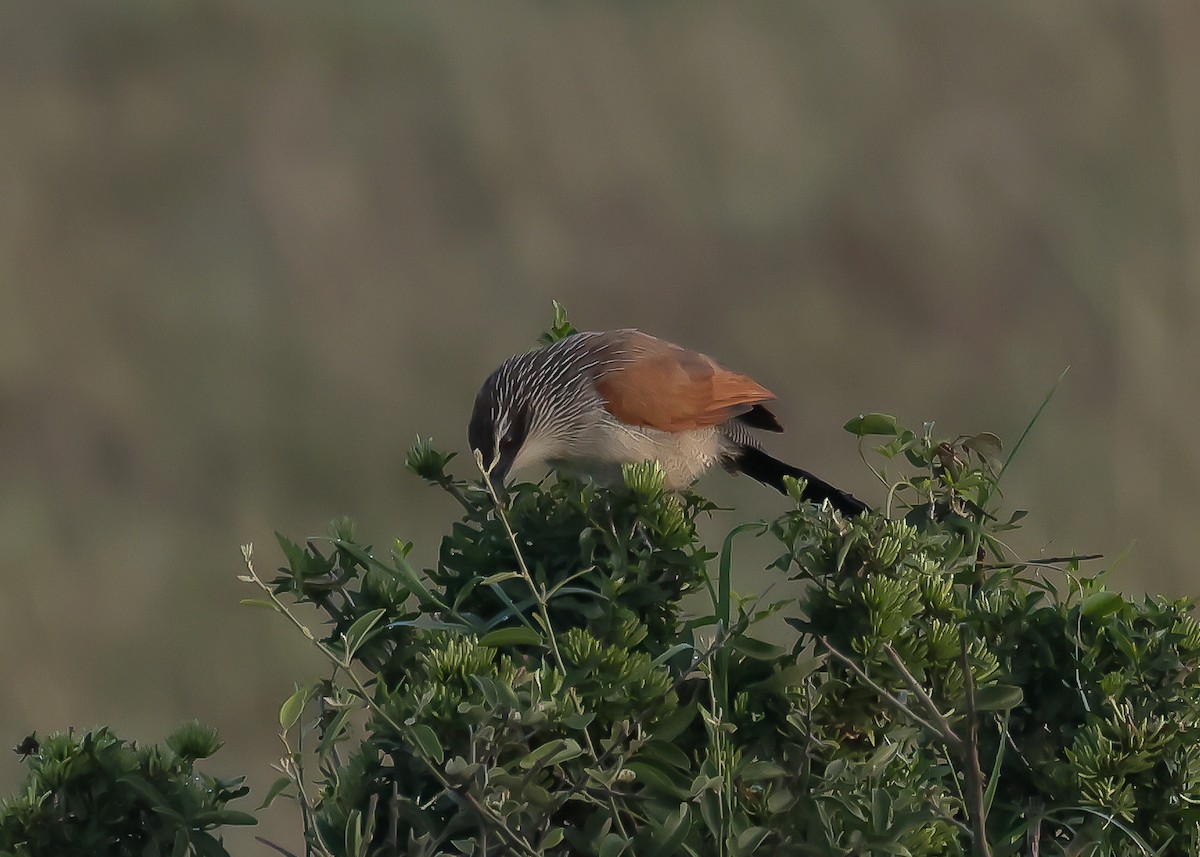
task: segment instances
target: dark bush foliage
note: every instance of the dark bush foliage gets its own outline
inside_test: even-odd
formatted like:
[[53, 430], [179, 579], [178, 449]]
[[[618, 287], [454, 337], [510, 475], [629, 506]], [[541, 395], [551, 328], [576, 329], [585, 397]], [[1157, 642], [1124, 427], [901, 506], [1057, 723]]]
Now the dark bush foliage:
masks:
[[178, 729], [163, 745], [140, 747], [116, 737], [106, 728], [78, 734], [73, 732], [54, 734], [42, 740], [30, 735], [17, 749], [29, 765], [25, 785], [0, 808], [0, 854], [39, 857], [104, 857], [108, 855], [229, 857], [216, 830], [224, 825], [255, 824], [254, 816], [228, 808], [227, 803], [248, 793], [240, 777], [223, 781], [197, 771], [193, 764], [212, 755], [220, 747], [215, 731], [194, 722]]
[[[285, 614], [293, 601], [316, 604], [330, 619], [319, 645], [336, 666], [330, 680], [299, 689], [281, 714], [290, 734], [318, 747], [320, 788], [300, 794], [302, 753], [285, 758], [277, 789], [301, 798], [310, 848], [319, 854], [897, 854], [1200, 854], [1200, 629], [1189, 601], [1128, 601], [1079, 569], [1083, 556], [1022, 563], [1001, 541], [1022, 515], [998, 518], [999, 442], [989, 434], [942, 443], [874, 414], [847, 424], [859, 437], [883, 436], [883, 462], [913, 467], [904, 478], [883, 476], [902, 515], [867, 514], [851, 521], [831, 510], [797, 502], [774, 522], [737, 527], [718, 555], [697, 543], [695, 521], [712, 507], [699, 497], [664, 492], [656, 464], [627, 468], [625, 485], [610, 490], [570, 481], [516, 486], [499, 506], [484, 487], [448, 475], [449, 457], [422, 443], [409, 456], [410, 469], [458, 498], [464, 514], [443, 541], [438, 566], [421, 575], [406, 562], [407, 543], [383, 555], [358, 541], [350, 522], [335, 523], [332, 537], [301, 546], [280, 539], [289, 564], [270, 582], [251, 575]], [[779, 540], [774, 602], [735, 595], [734, 537], [747, 531]], [[782, 614], [796, 634], [782, 643], [763, 639], [757, 625], [770, 614]]]

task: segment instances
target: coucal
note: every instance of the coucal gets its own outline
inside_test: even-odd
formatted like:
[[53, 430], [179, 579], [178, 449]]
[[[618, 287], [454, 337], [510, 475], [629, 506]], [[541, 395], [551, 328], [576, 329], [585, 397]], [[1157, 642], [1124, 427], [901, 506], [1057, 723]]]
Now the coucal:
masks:
[[611, 331], [575, 333], [548, 346], [508, 358], [485, 381], [477, 397], [469, 426], [469, 445], [478, 451], [493, 483], [500, 485], [513, 468], [543, 463], [610, 482], [619, 481], [621, 464], [651, 460], [661, 462], [668, 490], [684, 490], [716, 463], [785, 492], [784, 476], [806, 479], [805, 499], [818, 503], [824, 500], [849, 516], [867, 510], [865, 503], [801, 469], [779, 461], [761, 449], [751, 430], [783, 431], [781, 424], [766, 404], [776, 397], [751, 378], [727, 369], [705, 355], [632, 329]]

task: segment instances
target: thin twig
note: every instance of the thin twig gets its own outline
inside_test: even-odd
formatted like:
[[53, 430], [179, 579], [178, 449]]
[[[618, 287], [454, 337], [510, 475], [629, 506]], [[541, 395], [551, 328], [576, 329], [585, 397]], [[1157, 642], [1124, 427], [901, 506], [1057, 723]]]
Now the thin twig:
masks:
[[261, 836], [254, 836], [256, 841], [270, 848], [287, 857], [300, 857], [297, 854]]
[[560, 652], [550, 619], [544, 592], [539, 591], [536, 583], [525, 562], [514, 531], [509, 522], [497, 493], [490, 479], [490, 472], [482, 468], [482, 456], [476, 450], [476, 459], [483, 475], [484, 483], [497, 511], [497, 515], [501, 521], [514, 552], [520, 572], [538, 607], [545, 635], [549, 638], [550, 648], [558, 668], [565, 676], [566, 671], [565, 662]]
[[984, 796], [984, 778], [978, 756], [978, 731], [974, 681], [969, 662], [969, 653], [965, 629], [960, 627], [961, 663], [966, 691], [966, 738], [959, 736], [925, 690], [911, 673], [890, 644], [883, 644], [884, 650], [913, 692], [919, 699], [938, 725], [939, 735], [948, 748], [960, 757], [966, 783], [964, 799], [971, 822], [975, 857], [992, 857], [986, 834], [987, 811]]
[[929, 695], [909, 670], [892, 646], [885, 642], [882, 647], [889, 658], [900, 673], [905, 682], [921, 702], [932, 718], [936, 726], [935, 732], [952, 750], [961, 751], [962, 740], [954, 731], [947, 718], [943, 715]]
[[449, 494], [458, 501], [461, 506], [468, 511], [473, 511], [475, 507], [463, 492], [456, 481], [443, 473], [443, 477], [434, 481]]
[[941, 737], [941, 732], [938, 727], [919, 715], [895, 695], [877, 683], [851, 659], [833, 646], [826, 637], [819, 635], [818, 639], [825, 648], [838, 660], [849, 668], [870, 687], [890, 702], [909, 718], [927, 730]]
[[976, 857], [991, 857], [991, 850], [987, 838], [987, 808], [984, 796], [984, 776], [981, 769], [978, 751], [978, 724], [973, 673], [970, 668], [968, 643], [964, 627], [960, 626], [961, 653], [960, 658], [966, 693], [966, 738], [960, 748], [967, 785], [966, 795], [973, 833], [974, 850]]
[[1000, 570], [1026, 566], [1035, 567], [1052, 567], [1063, 563], [1081, 561], [1091, 561], [1102, 559], [1105, 555], [1098, 553], [1094, 554], [1078, 554], [1054, 557], [1039, 558], [1038, 560], [1025, 560], [1003, 563], [989, 563], [979, 564], [980, 568], [988, 570]]
[[400, 801], [398, 787], [398, 783], [393, 779], [392, 786], [392, 793], [389, 803], [389, 828], [386, 841], [394, 853], [399, 854], [398, 837], [399, 813]]
[[[306, 790], [303, 760], [303, 729], [298, 732], [299, 741], [294, 751], [288, 742], [286, 731], [278, 735], [287, 753], [282, 762], [284, 772], [296, 785], [300, 803], [303, 827], [306, 833], [311, 832], [315, 838], [318, 847], [327, 855], [331, 855], [332, 851], [326, 843], [316, 822], [314, 804], [310, 799]], [[313, 854], [313, 848], [306, 837], [306, 854]]]
[[974, 680], [970, 669], [966, 636], [960, 629], [962, 644], [961, 662], [966, 690], [967, 735], [965, 739], [957, 734], [945, 716], [889, 643], [883, 644], [883, 649], [913, 694], [919, 699], [929, 715], [929, 720], [917, 715], [910, 707], [868, 677], [861, 667], [831, 646], [825, 637], [819, 638], [823, 645], [840, 661], [849, 667], [870, 686], [916, 722], [935, 734], [947, 748], [960, 758], [967, 787], [963, 795], [964, 804], [970, 818], [974, 854], [978, 857], [991, 857], [991, 850], [986, 837], [987, 810], [984, 798], [984, 778], [978, 757], [978, 735]]

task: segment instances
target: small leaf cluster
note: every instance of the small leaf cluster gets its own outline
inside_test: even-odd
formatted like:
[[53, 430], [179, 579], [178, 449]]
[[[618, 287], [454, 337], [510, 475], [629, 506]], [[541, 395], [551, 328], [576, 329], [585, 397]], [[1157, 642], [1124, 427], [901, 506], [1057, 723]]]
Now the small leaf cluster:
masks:
[[108, 727], [82, 733], [57, 733], [40, 740], [32, 735], [18, 748], [29, 769], [22, 788], [0, 806], [0, 855], [88, 855], [195, 855], [199, 857], [228, 857], [219, 833], [221, 826], [255, 824], [254, 816], [228, 807], [230, 802], [248, 793], [242, 778], [218, 779], [196, 770], [193, 763], [211, 756], [220, 747], [215, 731], [195, 722], [182, 726], [161, 745], [141, 746], [119, 739]]

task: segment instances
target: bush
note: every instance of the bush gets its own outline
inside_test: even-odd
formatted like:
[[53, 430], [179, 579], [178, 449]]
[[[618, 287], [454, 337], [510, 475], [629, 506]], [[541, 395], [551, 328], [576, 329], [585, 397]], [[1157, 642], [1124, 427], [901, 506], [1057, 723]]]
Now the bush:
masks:
[[[696, 521], [715, 507], [697, 495], [665, 492], [658, 464], [626, 467], [624, 484], [610, 490], [568, 480], [514, 486], [506, 496], [447, 472], [452, 457], [420, 442], [409, 454], [409, 469], [457, 499], [464, 512], [443, 540], [436, 567], [418, 574], [402, 541], [382, 553], [359, 541], [351, 521], [335, 522], [330, 536], [300, 545], [279, 537], [287, 565], [269, 580], [257, 574], [247, 545], [245, 579], [264, 596], [246, 601], [281, 613], [330, 660], [329, 677], [298, 688], [278, 713], [287, 751], [264, 805], [283, 795], [298, 802], [308, 855], [749, 855], [1183, 855], [1200, 853], [1200, 629], [1190, 600], [1129, 600], [1105, 588], [1103, 573], [1081, 573], [1084, 555], [1022, 561], [1002, 541], [1025, 513], [1000, 516], [1000, 441], [989, 433], [941, 441], [876, 413], [847, 423], [862, 444], [874, 437], [888, 506], [853, 519], [801, 501], [801, 485], [790, 484], [792, 507], [774, 521], [739, 525], [714, 554], [698, 541]], [[246, 789], [193, 772], [192, 762], [216, 750], [216, 735], [192, 725], [158, 748], [139, 750], [104, 731], [22, 744], [30, 759], [29, 784], [0, 811], [0, 854], [224, 854], [215, 828], [254, 820], [225, 806]], [[748, 533], [778, 541], [776, 599], [768, 603], [734, 593], [733, 543]], [[761, 625], [771, 615], [785, 618], [792, 636], [768, 641]], [[296, 605], [314, 606], [328, 623], [319, 634], [308, 628]], [[560, 310], [550, 337], [572, 331]]]
[[[450, 457], [420, 443], [409, 455], [409, 468], [458, 499], [464, 514], [443, 540], [437, 567], [419, 575], [406, 560], [410, 545], [398, 541], [386, 556], [359, 542], [349, 520], [335, 523], [331, 537], [301, 546], [280, 538], [288, 563], [268, 582], [247, 566], [272, 607], [296, 619], [292, 603], [312, 603], [330, 620], [317, 644], [334, 665], [329, 679], [298, 689], [280, 713], [293, 747], [274, 790], [301, 801], [308, 845], [316, 854], [694, 854], [1200, 854], [1200, 630], [1189, 601], [1129, 601], [1078, 569], [1085, 556], [1018, 562], [1000, 540], [1023, 514], [998, 519], [999, 441], [991, 434], [940, 442], [872, 414], [847, 424], [860, 438], [881, 437], [884, 463], [906, 462], [915, 469], [903, 478], [884, 477], [893, 506], [907, 500], [904, 518], [869, 513], [852, 520], [800, 501], [773, 522], [739, 526], [716, 555], [697, 542], [696, 519], [713, 507], [697, 495], [664, 493], [658, 465], [627, 467], [624, 486], [608, 490], [563, 479], [545, 486], [517, 485], [500, 505], [485, 487], [451, 477]], [[768, 604], [733, 594], [732, 543], [744, 532], [777, 538], [780, 599]], [[781, 613], [796, 633], [782, 645], [762, 639], [759, 623]], [[305, 784], [303, 747], [315, 747], [320, 769], [316, 791]]]
[[17, 749], [30, 766], [24, 786], [0, 807], [0, 855], [91, 857], [98, 855], [196, 855], [200, 857], [229, 857], [215, 831], [223, 825], [255, 824], [253, 816], [226, 807], [229, 802], [248, 793], [240, 778], [221, 781], [194, 769], [194, 761], [210, 757], [220, 747], [215, 731], [194, 722], [181, 727], [160, 746], [138, 747], [115, 736], [107, 727], [81, 734], [57, 733], [41, 741], [34, 736], [27, 737]]

